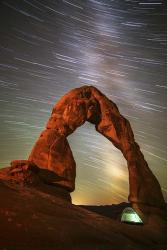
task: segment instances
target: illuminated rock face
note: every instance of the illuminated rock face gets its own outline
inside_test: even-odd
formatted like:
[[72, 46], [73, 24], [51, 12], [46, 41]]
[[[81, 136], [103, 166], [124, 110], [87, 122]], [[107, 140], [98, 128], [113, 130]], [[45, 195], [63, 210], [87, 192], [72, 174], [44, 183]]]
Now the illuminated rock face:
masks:
[[129, 176], [130, 189], [129, 200], [132, 204], [143, 204], [160, 207], [165, 203], [162, 195], [160, 186], [156, 178], [151, 171], [138, 145], [135, 141], [133, 132], [130, 125], [129, 121], [121, 115], [115, 103], [110, 100], [97, 89], [91, 86], [82, 86], [84, 87], [74, 89], [61, 98], [59, 102], [54, 107], [50, 118], [46, 126], [46, 129], [42, 132], [31, 153], [28, 160], [40, 168], [51, 170], [61, 177], [60, 180], [53, 180], [52, 184], [58, 185], [70, 191], [75, 190], [75, 185], [76, 165], [69, 145], [67, 140], [67, 136], [74, 132], [76, 128], [88, 121], [94, 124], [97, 131], [103, 135], [115, 145], [122, 153], [127, 161]]

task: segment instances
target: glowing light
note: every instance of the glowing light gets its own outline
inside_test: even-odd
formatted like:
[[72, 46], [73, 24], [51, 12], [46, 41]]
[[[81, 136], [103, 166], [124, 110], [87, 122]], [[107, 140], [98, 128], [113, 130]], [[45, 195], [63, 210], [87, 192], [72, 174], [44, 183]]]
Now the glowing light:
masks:
[[143, 224], [143, 222], [137, 213], [136, 213], [134, 209], [130, 207], [128, 207], [123, 210], [121, 218], [121, 222], [129, 223], [134, 224], [132, 223], [137, 224]]

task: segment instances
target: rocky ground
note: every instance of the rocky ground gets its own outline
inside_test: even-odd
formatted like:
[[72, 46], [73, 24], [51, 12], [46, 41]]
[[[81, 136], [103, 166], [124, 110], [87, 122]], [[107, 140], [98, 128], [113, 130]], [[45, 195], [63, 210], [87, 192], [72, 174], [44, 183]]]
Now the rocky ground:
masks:
[[[82, 207], [71, 204], [69, 194], [62, 189], [45, 184], [39, 183], [34, 186], [26, 186], [15, 181], [8, 180], [4, 177], [4, 173], [0, 172], [0, 195], [1, 199], [0, 212], [0, 250], [56, 250], [63, 249], [92, 250], [129, 249], [127, 250], [136, 249], [167, 249], [166, 229], [160, 225], [147, 225], [141, 226], [124, 224], [116, 219], [121, 212], [124, 205], [111, 206], [111, 213], [113, 218], [109, 218], [107, 212], [105, 215], [105, 209], [103, 206], [103, 215], [87, 210], [88, 207]], [[110, 215], [109, 208], [107, 205], [107, 210]]]

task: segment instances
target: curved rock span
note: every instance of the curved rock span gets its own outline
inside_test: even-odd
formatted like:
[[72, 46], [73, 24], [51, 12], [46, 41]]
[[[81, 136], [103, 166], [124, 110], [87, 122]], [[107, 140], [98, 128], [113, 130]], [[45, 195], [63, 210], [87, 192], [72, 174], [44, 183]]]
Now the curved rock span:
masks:
[[[129, 173], [129, 182], [130, 186], [129, 195], [129, 201], [133, 204], [138, 204], [156, 207], [162, 207], [164, 204], [164, 200], [159, 183], [149, 168], [147, 163], [141, 151], [139, 146], [135, 141], [134, 135], [132, 129], [128, 120], [121, 115], [115, 103], [110, 100], [96, 88], [92, 86], [84, 86], [72, 90], [61, 98], [59, 102], [53, 107], [53, 111], [44, 131], [43, 131], [35, 144], [29, 157], [27, 163], [36, 166], [40, 169], [46, 169], [55, 174], [47, 179], [48, 183], [62, 187], [70, 192], [75, 189], [76, 165], [73, 155], [68, 142], [67, 137], [86, 121], [94, 124], [96, 130], [104, 136], [114, 144], [114, 146], [120, 150], [127, 161]], [[16, 160], [12, 163], [13, 169], [19, 164]], [[24, 161], [22, 165], [26, 164]]]

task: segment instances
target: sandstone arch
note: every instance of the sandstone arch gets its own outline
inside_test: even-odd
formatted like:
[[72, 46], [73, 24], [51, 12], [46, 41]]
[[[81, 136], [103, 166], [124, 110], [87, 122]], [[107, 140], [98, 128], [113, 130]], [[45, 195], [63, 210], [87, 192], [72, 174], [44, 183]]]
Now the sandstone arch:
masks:
[[95, 125], [96, 130], [110, 140], [122, 153], [127, 161], [129, 173], [129, 182], [130, 186], [129, 195], [129, 201], [133, 204], [144, 204], [146, 205], [160, 207], [164, 205], [164, 200], [159, 183], [149, 168], [147, 163], [138, 145], [135, 141], [133, 132], [130, 125], [129, 121], [121, 115], [115, 103], [110, 100], [97, 89], [92, 86], [82, 86], [84, 87], [77, 88], [64, 95], [54, 107], [50, 118], [46, 126], [46, 128], [41, 134], [33, 148], [28, 160], [36, 165], [40, 168], [47, 169], [57, 174], [61, 178], [57, 179], [53, 178], [51, 184], [58, 185], [72, 192], [75, 188], [76, 164], [71, 150], [67, 140], [67, 136], [74, 132], [76, 128], [82, 125], [85, 121], [89, 121]]

